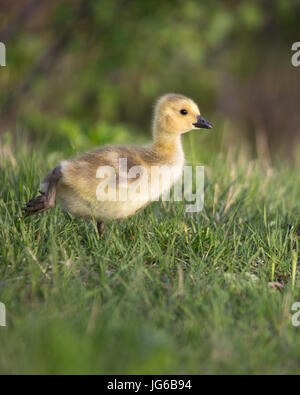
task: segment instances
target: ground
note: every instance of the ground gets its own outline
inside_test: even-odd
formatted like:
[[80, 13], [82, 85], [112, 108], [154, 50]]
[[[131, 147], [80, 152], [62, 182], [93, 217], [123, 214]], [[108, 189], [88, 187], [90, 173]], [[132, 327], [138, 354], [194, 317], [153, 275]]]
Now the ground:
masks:
[[[300, 300], [298, 268], [299, 241], [295, 229], [299, 221], [300, 203], [299, 172], [291, 165], [284, 162], [270, 164], [263, 160], [251, 160], [241, 152], [205, 157], [205, 209], [191, 217], [185, 213], [185, 203], [154, 203], [135, 217], [106, 225], [102, 241], [97, 238], [96, 223], [72, 218], [58, 207], [37, 217], [22, 218], [20, 209], [25, 202], [35, 196], [42, 176], [62, 158], [62, 152], [49, 152], [45, 148], [20, 142], [15, 147], [10, 143], [1, 143], [0, 178], [0, 301], [6, 304], [7, 327], [0, 327], [0, 373], [194, 374], [222, 373], [300, 373], [300, 329], [292, 325], [292, 304]], [[196, 152], [189, 159], [201, 158], [201, 151]]]

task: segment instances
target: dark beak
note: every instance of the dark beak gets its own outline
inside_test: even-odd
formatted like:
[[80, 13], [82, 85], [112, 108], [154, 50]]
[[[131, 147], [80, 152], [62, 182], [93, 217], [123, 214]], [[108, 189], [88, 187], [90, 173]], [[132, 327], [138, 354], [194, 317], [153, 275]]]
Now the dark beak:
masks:
[[197, 122], [192, 124], [194, 125], [194, 126], [198, 128], [212, 129], [213, 127], [213, 125], [203, 117], [199, 115], [198, 117], [197, 115]]

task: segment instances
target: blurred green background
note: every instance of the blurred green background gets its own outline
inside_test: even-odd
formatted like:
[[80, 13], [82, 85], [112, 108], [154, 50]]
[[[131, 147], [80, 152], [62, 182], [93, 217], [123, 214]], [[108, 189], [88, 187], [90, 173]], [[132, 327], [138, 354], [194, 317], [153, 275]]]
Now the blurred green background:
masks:
[[0, 4], [0, 41], [5, 43], [7, 52], [6, 67], [0, 67], [0, 105], [1, 117], [0, 134], [24, 134], [33, 141], [46, 139], [48, 149], [60, 148], [70, 152], [112, 142], [142, 141], [149, 138], [153, 104], [158, 95], [168, 92], [178, 92], [192, 97], [199, 105], [202, 113], [216, 125], [214, 133], [198, 142], [206, 145], [206, 155], [246, 144], [252, 158], [258, 155], [269, 156], [279, 153], [292, 159], [296, 141], [299, 137], [300, 69], [291, 66], [292, 43], [299, 41], [300, 1], [285, 0], [221, 1], [174, 0], [170, 1], [110, 0], [55, 0], [51, 1], [37, 0], [2, 0]]

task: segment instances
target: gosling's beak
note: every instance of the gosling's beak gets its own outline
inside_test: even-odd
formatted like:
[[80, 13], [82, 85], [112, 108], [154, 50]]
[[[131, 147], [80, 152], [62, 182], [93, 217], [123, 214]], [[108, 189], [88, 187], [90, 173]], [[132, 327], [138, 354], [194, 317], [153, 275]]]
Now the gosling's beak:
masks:
[[194, 126], [198, 128], [202, 128], [211, 129], [213, 128], [213, 125], [203, 117], [200, 115], [198, 116], [197, 117], [197, 122], [192, 124], [194, 125]]

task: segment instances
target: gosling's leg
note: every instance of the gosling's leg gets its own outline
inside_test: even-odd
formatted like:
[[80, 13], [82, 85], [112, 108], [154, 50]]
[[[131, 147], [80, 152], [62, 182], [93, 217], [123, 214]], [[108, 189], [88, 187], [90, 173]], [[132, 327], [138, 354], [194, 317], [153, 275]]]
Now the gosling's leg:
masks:
[[62, 177], [61, 168], [62, 167], [58, 166], [50, 173], [46, 177], [43, 184], [45, 185], [45, 191], [41, 191], [39, 196], [29, 201], [26, 206], [22, 208], [25, 216], [29, 216], [40, 213], [47, 210], [55, 206], [56, 187], [59, 180]]
[[101, 238], [103, 233], [104, 227], [104, 222], [100, 221], [98, 221], [97, 224], [97, 228], [99, 236], [99, 238]]

